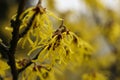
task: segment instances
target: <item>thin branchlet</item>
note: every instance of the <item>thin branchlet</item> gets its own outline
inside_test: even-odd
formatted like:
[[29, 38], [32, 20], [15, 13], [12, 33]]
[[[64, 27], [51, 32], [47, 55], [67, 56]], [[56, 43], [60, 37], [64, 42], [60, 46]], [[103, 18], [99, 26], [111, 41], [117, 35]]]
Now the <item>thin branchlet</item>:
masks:
[[34, 58], [28, 60], [27, 59], [28, 63], [20, 69], [18, 69], [18, 73], [21, 73], [23, 71], [32, 64], [35, 63], [31, 61], [34, 60], [38, 59], [38, 57], [40, 54], [40, 52], [46, 47], [43, 47], [37, 54]]
[[39, 0], [38, 4], [37, 5], [37, 6], [32, 10], [36, 12], [33, 14], [33, 15], [30, 19], [26, 27], [23, 31], [23, 32], [19, 34], [19, 38], [21, 38], [25, 35], [27, 34], [31, 27], [33, 23], [32, 23], [34, 20], [37, 14], [43, 14], [45, 11], [45, 7], [44, 9], [41, 5], [41, 0]]
[[67, 32], [65, 33], [69, 34], [69, 30], [65, 27], [67, 26], [64, 26], [64, 20], [62, 20], [61, 25], [59, 27], [54, 33], [52, 37], [56, 36], [57, 35], [58, 35], [58, 39], [59, 39], [63, 38], [61, 36], [62, 33]]
[[34, 14], [27, 25], [27, 26], [24, 31], [20, 34], [19, 33], [19, 38], [20, 38], [27, 34], [27, 33], [30, 29], [33, 21], [35, 18], [35, 17], [38, 13], [37, 12], [35, 13]]
[[[45, 12], [45, 8], [42, 8], [41, 4], [41, 0], [39, 0], [39, 1], [35, 9], [32, 10], [36, 12], [35, 13], [31, 18], [28, 24], [27, 25], [27, 26], [24, 31], [20, 34], [19, 33], [19, 38], [21, 38], [29, 32], [27, 31], [29, 31], [33, 21], [35, 18], [37, 14], [43, 14]], [[34, 58], [29, 60], [27, 64], [22, 68], [18, 70], [18, 73], [21, 73], [23, 71], [33, 63], [32, 60], [33, 60], [37, 59], [40, 52], [38, 53], [37, 54], [35, 58], [34, 56]], [[44, 48], [43, 47], [43, 49], [44, 49]]]

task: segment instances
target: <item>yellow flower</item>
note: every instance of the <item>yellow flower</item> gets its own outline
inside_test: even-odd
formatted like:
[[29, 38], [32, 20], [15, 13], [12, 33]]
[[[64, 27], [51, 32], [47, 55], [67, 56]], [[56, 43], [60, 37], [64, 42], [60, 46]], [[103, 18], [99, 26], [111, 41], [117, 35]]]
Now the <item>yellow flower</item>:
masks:
[[5, 76], [5, 70], [9, 69], [9, 67], [6, 62], [5, 62], [1, 60], [0, 61], [0, 65], [1, 63], [0, 68], [0, 75]]

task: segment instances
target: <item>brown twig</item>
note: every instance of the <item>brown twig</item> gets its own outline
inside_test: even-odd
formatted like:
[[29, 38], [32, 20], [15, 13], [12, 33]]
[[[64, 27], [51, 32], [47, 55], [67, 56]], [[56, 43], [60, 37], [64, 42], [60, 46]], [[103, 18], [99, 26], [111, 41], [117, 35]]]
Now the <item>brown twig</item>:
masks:
[[24, 5], [26, 0], [21, 0], [19, 4], [18, 10], [17, 13], [16, 20], [11, 22], [11, 26], [13, 27], [12, 38], [11, 42], [10, 43], [10, 47], [8, 53], [8, 60], [9, 58], [8, 64], [10, 65], [11, 71], [13, 78], [13, 80], [17, 80], [18, 78], [18, 74], [15, 62], [15, 55], [14, 55], [16, 50], [17, 44], [19, 37], [19, 29], [21, 22], [19, 19], [20, 16], [24, 9]]
[[[41, 0], [39, 0], [39, 1], [35, 9], [34, 8], [35, 13], [31, 18], [24, 31], [20, 34], [19, 33], [19, 38], [20, 38], [27, 34], [28, 30], [29, 31], [33, 21], [34, 20], [36, 15], [40, 13], [41, 15], [42, 13], [41, 9], [45, 10], [43, 9], [45, 8], [42, 8], [41, 4]], [[18, 73], [21, 73], [23, 71], [33, 63], [32, 60], [33, 60], [37, 59], [40, 52], [41, 51], [45, 48], [43, 47], [37, 54], [34, 58], [30, 59], [28, 63], [22, 68], [18, 70]]]
[[42, 0], [39, 0], [38, 4], [36, 5], [41, 5], [42, 4]]
[[[19, 73], [23, 71], [24, 70], [33, 63], [30, 59], [30, 63], [29, 61], [28, 64], [21, 69], [17, 70], [15, 62], [15, 56], [14, 56], [16, 49], [18, 41], [18, 40], [26, 34], [27, 34], [27, 33], [29, 30], [31, 26], [33, 21], [35, 18], [35, 16], [39, 13], [43, 13], [41, 12], [45, 10], [41, 7], [41, 0], [39, 0], [37, 7], [35, 8], [36, 12], [35, 13], [31, 18], [28, 24], [27, 25], [27, 26], [24, 31], [20, 34], [19, 33], [19, 29], [21, 24], [21, 20], [19, 18], [24, 9], [24, 5], [26, 0], [21, 0], [19, 5], [17, 14], [16, 19], [14, 22], [12, 19], [11, 24], [12, 28], [13, 26], [12, 39], [10, 43], [10, 47], [8, 51], [8, 57], [9, 61], [8, 64], [10, 65], [11, 71], [13, 78], [13, 80], [17, 80], [18, 78]], [[37, 54], [35, 58], [34, 58], [31, 60], [37, 59], [37, 58], [39, 54]]]
[[32, 10], [36, 12], [35, 13], [31, 18], [28, 23], [25, 29], [24, 31], [23, 29], [23, 32], [19, 34], [19, 38], [20, 38], [27, 34], [27, 33], [30, 29], [33, 21], [34, 20], [36, 15], [40, 13], [40, 14], [44, 14], [43, 13], [41, 10], [41, 8], [44, 12], [45, 10], [46, 9], [42, 8], [41, 4], [41, 0], [39, 0], [39, 1], [35, 9]]
[[33, 21], [34, 20], [36, 15], [37, 15], [37, 11], [31, 18], [28, 24], [27, 25], [27, 26], [24, 31], [20, 34], [19, 33], [19, 38], [20, 38], [27, 34], [27, 33], [30, 29]]
[[40, 54], [40, 52], [46, 47], [44, 47], [39, 50], [41, 51], [38, 51], [38, 52], [34, 58], [28, 60], [29, 62], [22, 68], [18, 70], [18, 73], [21, 73], [23, 71], [33, 63], [32, 60], [36, 60]]

